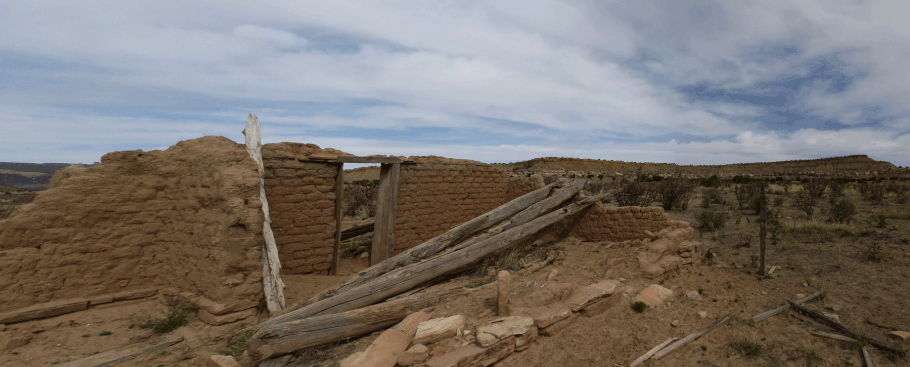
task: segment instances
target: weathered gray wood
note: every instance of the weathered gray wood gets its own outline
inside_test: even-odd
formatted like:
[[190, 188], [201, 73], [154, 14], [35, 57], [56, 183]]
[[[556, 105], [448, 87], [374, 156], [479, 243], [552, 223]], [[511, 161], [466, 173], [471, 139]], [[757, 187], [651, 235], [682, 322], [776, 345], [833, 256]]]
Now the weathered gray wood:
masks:
[[[790, 308], [789, 304], [765, 312], [754, 316], [751, 319], [753, 323], [761, 321], [771, 317], [777, 314], [781, 313]], [[811, 300], [823, 294], [823, 291], [818, 291], [818, 292], [803, 298], [796, 301], [797, 303], [802, 304]]]
[[164, 349], [183, 340], [183, 336], [174, 334], [166, 336], [163, 340], [145, 345], [131, 345], [100, 353], [74, 361], [61, 364], [60, 367], [99, 367], [110, 366], [133, 358], [141, 354], [153, 352]]
[[377, 197], [374, 233], [372, 240], [371, 265], [374, 265], [387, 259], [393, 255], [394, 249], [394, 223], [396, 215], [398, 183], [400, 164], [381, 164], [378, 192]]
[[713, 324], [705, 328], [695, 332], [659, 351], [652, 357], [655, 359], [659, 359], [667, 355], [677, 349], [687, 344], [724, 323], [730, 319], [735, 313], [732, 313], [720, 319]]
[[359, 286], [345, 291], [336, 295], [272, 318], [263, 324], [268, 325], [275, 325], [316, 315], [322, 315], [347, 311], [370, 305], [384, 300], [418, 286], [439, 276], [447, 274], [479, 260], [485, 256], [508, 247], [518, 241], [568, 216], [576, 213], [603, 199], [605, 193], [585, 199], [537, 218], [527, 223], [483, 240], [472, 246], [458, 251], [448, 253], [432, 258], [389, 272]]
[[551, 211], [568, 200], [572, 199], [578, 192], [584, 188], [585, 180], [575, 180], [563, 187], [556, 189], [552, 195], [534, 204], [518, 213], [492, 228], [477, 236], [450, 248], [445, 251], [456, 251], [470, 246], [486, 238], [523, 224], [543, 214]]
[[293, 308], [296, 308], [331, 297], [338, 293], [354, 288], [370, 280], [395, 269], [412, 264], [438, 253], [470, 236], [510, 217], [547, 197], [552, 189], [561, 184], [557, 182], [531, 192], [515, 199], [427, 241], [360, 272], [344, 283], [329, 289], [314, 297], [306, 303]]
[[294, 358], [293, 354], [287, 354], [282, 356], [268, 359], [261, 362], [258, 367], [284, 367], [289, 365]]
[[246, 345], [251, 358], [256, 361], [310, 347], [342, 340], [386, 328], [400, 321], [410, 314], [438, 303], [442, 297], [450, 296], [462, 293], [464, 291], [448, 289], [439, 291], [417, 294], [413, 296], [349, 311], [327, 315], [315, 316], [299, 320], [282, 323], [263, 324], [249, 340]]
[[337, 156], [337, 162], [346, 163], [385, 163], [389, 164], [396, 163], [400, 163], [403, 161], [397, 157], [370, 157], [348, 156]]
[[330, 275], [337, 275], [341, 252], [342, 230], [343, 208], [344, 172], [343, 163], [339, 163], [336, 177], [335, 194], [335, 210], [334, 212], [336, 225], [333, 252], [333, 256], [329, 272]]
[[345, 241], [352, 238], [369, 233], [373, 232], [375, 224], [374, 219], [366, 223], [359, 225], [353, 226], [343, 230], [341, 234], [341, 241]]
[[631, 363], [630, 363], [629, 367], [634, 367], [643, 362], [652, 356], [660, 350], [672, 342], [678, 339], [678, 337], [671, 337], [666, 340], [660, 344], [656, 346], [635, 360]]
[[831, 319], [819, 313], [809, 309], [793, 301], [788, 301], [791, 306], [797, 311], [803, 314], [811, 317], [837, 330], [843, 334], [854, 339], [857, 339], [861, 337], [866, 339], [868, 343], [880, 349], [899, 354], [906, 354], [908, 351], [893, 346], [874, 338], [855, 333], [838, 322]]
[[867, 367], [874, 367], [871, 357], [866, 347], [864, 346], [861, 348], [865, 363]]
[[822, 332], [812, 332], [811, 334], [813, 335], [822, 337], [835, 340], [843, 341], [847, 342], [856, 343], [856, 340], [839, 334], [828, 333]]

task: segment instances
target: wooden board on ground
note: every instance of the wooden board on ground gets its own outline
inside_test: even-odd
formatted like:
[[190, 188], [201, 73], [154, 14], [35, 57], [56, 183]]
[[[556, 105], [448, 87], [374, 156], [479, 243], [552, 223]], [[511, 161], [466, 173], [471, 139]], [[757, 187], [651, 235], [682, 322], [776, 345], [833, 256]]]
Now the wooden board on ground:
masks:
[[148, 344], [140, 345], [131, 345], [101, 353], [70, 362], [59, 365], [59, 367], [101, 367], [114, 365], [128, 360], [142, 354], [158, 351], [180, 342], [183, 340], [183, 336], [174, 334], [166, 336], [162, 340]]

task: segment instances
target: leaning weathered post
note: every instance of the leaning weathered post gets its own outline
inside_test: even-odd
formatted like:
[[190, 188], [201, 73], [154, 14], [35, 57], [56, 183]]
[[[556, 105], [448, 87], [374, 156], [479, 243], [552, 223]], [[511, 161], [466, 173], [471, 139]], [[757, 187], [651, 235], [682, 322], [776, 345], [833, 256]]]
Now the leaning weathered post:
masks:
[[264, 242], [262, 250], [262, 271], [263, 289], [269, 313], [276, 313], [285, 307], [285, 300], [283, 290], [285, 286], [280, 277], [281, 264], [279, 260], [277, 246], [270, 226], [271, 222], [264, 187], [264, 167], [261, 155], [261, 144], [260, 139], [261, 127], [255, 115], [249, 114], [243, 133], [248, 151], [257, 164], [260, 180], [260, 198], [264, 215], [263, 228]]
[[336, 176], [335, 195], [335, 209], [334, 213], [335, 217], [335, 226], [336, 224], [334, 241], [333, 256], [329, 272], [330, 275], [336, 275], [338, 269], [341, 252], [342, 223], [343, 215], [343, 206], [344, 176], [344, 167], [342, 162], [337, 163], [338, 171]]
[[377, 196], [376, 212], [370, 265], [374, 265], [385, 260], [394, 255], [394, 224], [396, 215], [398, 187], [398, 178], [400, 170], [400, 163], [382, 163], [380, 169], [380, 179]]
[[767, 217], [766, 219], [765, 188], [765, 184], [764, 180], [761, 184], [759, 203], [760, 207], [760, 268], [759, 273], [762, 277], [767, 275], [767, 271], [765, 263], [766, 239], [766, 225]]

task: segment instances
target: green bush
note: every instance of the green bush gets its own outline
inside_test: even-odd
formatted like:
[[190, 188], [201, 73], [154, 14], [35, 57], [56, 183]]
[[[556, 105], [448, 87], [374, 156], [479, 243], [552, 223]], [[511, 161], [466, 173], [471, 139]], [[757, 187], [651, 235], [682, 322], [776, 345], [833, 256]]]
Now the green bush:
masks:
[[845, 223], [850, 221], [856, 212], [856, 208], [855, 204], [844, 198], [842, 199], [831, 207], [831, 216], [832, 220], [838, 223]]
[[761, 354], [762, 349], [763, 345], [760, 343], [752, 341], [748, 339], [742, 339], [734, 344], [734, 347], [739, 350], [744, 354], [751, 357], [757, 356]]
[[635, 312], [640, 313], [644, 312], [648, 307], [646, 303], [639, 301], [634, 303], [633, 302], [632, 308]]
[[704, 210], [696, 215], [695, 218], [699, 223], [699, 228], [705, 231], [713, 231], [720, 228], [724, 227], [725, 223], [725, 216], [721, 213], [716, 213], [706, 210]]
[[782, 197], [777, 197], [775, 198], [774, 199], [774, 206], [776, 207], [780, 207], [782, 206], [784, 202], [784, 198]]
[[721, 182], [717, 175], [715, 174], [707, 178], [702, 178], [701, 180], [701, 184], [703, 187], [710, 188], [716, 188], [720, 186]]
[[144, 329], [150, 329], [159, 334], [167, 333], [184, 325], [188, 314], [195, 310], [188, 307], [183, 307], [176, 303], [171, 303], [167, 313], [160, 318], [154, 319], [148, 319], [143, 323], [139, 325], [139, 328]]
[[885, 228], [887, 225], [887, 216], [883, 213], [880, 213], [872, 215], [872, 222], [874, 222], [876, 227], [879, 228]]

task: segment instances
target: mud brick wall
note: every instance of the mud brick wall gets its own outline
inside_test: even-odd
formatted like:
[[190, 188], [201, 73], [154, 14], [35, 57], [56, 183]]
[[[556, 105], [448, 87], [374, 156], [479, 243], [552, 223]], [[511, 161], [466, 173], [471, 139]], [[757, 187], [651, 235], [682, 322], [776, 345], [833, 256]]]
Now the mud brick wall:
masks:
[[553, 225], [554, 232], [591, 241], [622, 241], [649, 237], [643, 232], [647, 230], [654, 234], [667, 227], [673, 227], [688, 226], [688, 223], [670, 220], [661, 207], [607, 207], [598, 203], [576, 216], [559, 222]]
[[17, 215], [0, 222], [0, 313], [44, 302], [112, 294], [149, 288], [172, 289], [190, 293], [224, 305], [223, 313], [255, 308], [262, 297], [261, 273], [262, 215], [259, 194], [259, 176], [256, 165], [243, 146], [223, 137], [206, 137], [182, 142], [164, 151], [127, 151], [105, 154], [100, 166], [68, 169], [64, 178], [55, 181], [54, 187], [39, 194], [35, 201], [22, 207]]
[[335, 183], [339, 165], [307, 160], [307, 156], [320, 151], [318, 146], [296, 143], [264, 144], [262, 153], [265, 171], [264, 180], [272, 228], [278, 248], [283, 274], [327, 273], [331, 263], [334, 249], [335, 217]]
[[475, 161], [451, 159], [436, 157], [409, 157], [415, 164], [403, 164], [401, 168], [395, 228], [394, 233], [396, 254], [445, 232], [455, 226], [495, 208], [526, 192], [515, 195], [516, 191], [510, 192], [508, 179], [503, 171], [491, 165]]

